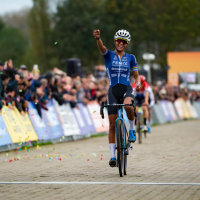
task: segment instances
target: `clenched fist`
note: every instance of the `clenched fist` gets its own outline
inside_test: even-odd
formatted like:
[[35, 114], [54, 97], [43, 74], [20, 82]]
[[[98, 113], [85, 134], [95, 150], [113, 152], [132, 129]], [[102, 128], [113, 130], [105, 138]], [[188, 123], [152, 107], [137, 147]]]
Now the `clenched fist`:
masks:
[[136, 88], [135, 88], [137, 92], [140, 92], [141, 88], [141, 85], [140, 84], [136, 84]]
[[96, 38], [100, 38], [100, 30], [94, 30], [93, 32], [93, 36]]

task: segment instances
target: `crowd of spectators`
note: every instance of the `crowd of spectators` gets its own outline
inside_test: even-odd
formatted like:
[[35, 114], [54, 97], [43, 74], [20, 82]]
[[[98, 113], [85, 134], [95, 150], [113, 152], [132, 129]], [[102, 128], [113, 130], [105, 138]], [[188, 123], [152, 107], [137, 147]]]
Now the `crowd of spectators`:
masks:
[[187, 88], [181, 88], [177, 86], [173, 86], [168, 84], [163, 80], [162, 82], [160, 81], [151, 86], [154, 94], [156, 104], [157, 102], [158, 104], [159, 100], [167, 100], [173, 102], [177, 99], [181, 97], [182, 97], [185, 101], [190, 100], [192, 104], [195, 101], [200, 101], [200, 91], [190, 90]]
[[[102, 101], [106, 101], [106, 97], [109, 87], [109, 82], [106, 73], [105, 66], [100, 65], [95, 67], [95, 72], [89, 71], [81, 76], [74, 74], [70, 77], [64, 72], [56, 68], [41, 75], [38, 66], [34, 65], [30, 73], [25, 65], [21, 65], [19, 69], [14, 67], [11, 59], [3, 63], [0, 60], [0, 71], [1, 75], [0, 88], [0, 110], [3, 105], [7, 105], [11, 109], [17, 108], [22, 115], [28, 110], [28, 103], [33, 102], [35, 107], [37, 110], [39, 115], [42, 116], [41, 109], [49, 110], [46, 106], [50, 99], [54, 98], [60, 106], [65, 103], [70, 103], [71, 107], [78, 107], [78, 103], [82, 103], [86, 105], [92, 100], [96, 100], [100, 103]], [[178, 98], [182, 96], [185, 100], [196, 101], [200, 101], [200, 92], [196, 91], [190, 91], [186, 88], [182, 89], [168, 85], [163, 80], [151, 86], [154, 93], [156, 103], [164, 99], [173, 102]]]
[[32, 72], [28, 72], [26, 65], [21, 65], [19, 69], [14, 67], [11, 59], [3, 63], [0, 60], [0, 70], [1, 76], [0, 87], [1, 101], [0, 110], [2, 107], [2, 105], [7, 105], [10, 109], [14, 109], [15, 105], [20, 112], [23, 116], [28, 109], [28, 103], [33, 102], [36, 109], [41, 118], [42, 114], [41, 109], [49, 110], [46, 106], [50, 99], [54, 98], [58, 102], [59, 106], [65, 103], [70, 103], [71, 107], [78, 107], [78, 103], [82, 102], [83, 104], [87, 105], [89, 101], [96, 100], [100, 103], [102, 101], [106, 101], [106, 95], [109, 87], [109, 83], [105, 73], [102, 73], [102, 66], [97, 66], [95, 71], [98, 76], [99, 77], [95, 77], [92, 72], [89, 71], [81, 77], [77, 74], [73, 74], [72, 77], [67, 76], [67, 74], [57, 68], [55, 68], [51, 71], [46, 72], [44, 75], [41, 75], [37, 65], [34, 65]]

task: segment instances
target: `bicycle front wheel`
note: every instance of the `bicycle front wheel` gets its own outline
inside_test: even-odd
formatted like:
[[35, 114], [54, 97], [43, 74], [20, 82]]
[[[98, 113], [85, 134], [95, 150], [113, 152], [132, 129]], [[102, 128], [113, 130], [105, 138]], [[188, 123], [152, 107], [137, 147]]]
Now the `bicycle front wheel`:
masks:
[[[127, 175], [127, 155], [124, 154], [124, 175]], [[128, 139], [127, 141], [127, 137], [128, 135], [126, 130], [125, 133], [125, 144], [127, 148]], [[125, 151], [124, 149], [123, 153]]]
[[120, 177], [123, 177], [124, 161], [124, 155], [123, 140], [123, 129], [122, 122], [123, 121], [119, 120], [117, 122], [117, 160], [118, 164], [119, 172]]

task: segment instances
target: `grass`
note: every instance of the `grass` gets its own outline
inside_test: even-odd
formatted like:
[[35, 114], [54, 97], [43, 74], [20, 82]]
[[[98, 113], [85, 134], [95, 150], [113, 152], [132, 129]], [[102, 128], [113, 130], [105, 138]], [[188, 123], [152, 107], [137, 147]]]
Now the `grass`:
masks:
[[106, 131], [105, 133], [95, 134], [96, 135], [91, 135], [92, 139], [94, 137], [101, 137], [107, 135]]
[[41, 142], [32, 141], [31, 144], [32, 142], [33, 147], [37, 147], [37, 145], [42, 146], [54, 144], [51, 142], [43, 142], [39, 143]]

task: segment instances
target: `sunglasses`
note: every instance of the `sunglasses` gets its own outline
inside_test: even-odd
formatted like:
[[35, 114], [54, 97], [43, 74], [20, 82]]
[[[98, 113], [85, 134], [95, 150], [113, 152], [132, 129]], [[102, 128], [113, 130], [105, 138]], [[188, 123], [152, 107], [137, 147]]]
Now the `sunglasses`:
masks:
[[126, 40], [122, 39], [116, 39], [116, 40], [120, 45], [121, 41], [123, 44], [128, 44], [128, 42]]

